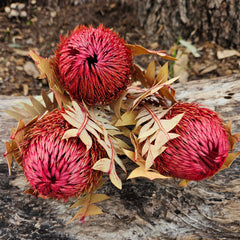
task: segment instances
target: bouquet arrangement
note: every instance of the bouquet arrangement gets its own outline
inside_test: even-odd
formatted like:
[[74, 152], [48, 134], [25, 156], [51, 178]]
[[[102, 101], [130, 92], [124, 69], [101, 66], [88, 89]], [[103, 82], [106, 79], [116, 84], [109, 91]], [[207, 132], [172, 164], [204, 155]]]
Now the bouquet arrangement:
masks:
[[[95, 192], [104, 184], [104, 178], [107, 174], [112, 182], [117, 188], [122, 189], [122, 180], [117, 173], [116, 164], [127, 174], [127, 179], [142, 177], [152, 180], [174, 178], [181, 179], [179, 186], [187, 186], [189, 181], [199, 181], [213, 176], [218, 172], [230, 166], [232, 162], [240, 153], [232, 151], [238, 141], [239, 134], [231, 134], [231, 123], [225, 124], [217, 113], [197, 103], [179, 101], [175, 100], [175, 91], [171, 84], [175, 82], [178, 78], [169, 79], [168, 68], [168, 63], [164, 64], [157, 73], [155, 64], [152, 60], [146, 69], [140, 68], [134, 61], [135, 56], [146, 54], [156, 55], [167, 60], [177, 60], [167, 55], [166, 51], [157, 51], [149, 50], [139, 45], [127, 44], [118, 34], [100, 24], [97, 28], [82, 26], [78, 26], [68, 35], [61, 38], [54, 55], [47, 58], [43, 58], [33, 51], [29, 52], [30, 57], [34, 60], [41, 74], [40, 78], [47, 78], [49, 85], [49, 93], [42, 90], [41, 100], [30, 97], [31, 104], [24, 103], [20, 106], [6, 111], [19, 121], [17, 128], [11, 128], [11, 140], [5, 143], [6, 149], [5, 156], [8, 162], [10, 175], [13, 158], [23, 170], [30, 187], [25, 192], [36, 197], [56, 199], [67, 202], [69, 198], [76, 198], [76, 202], [71, 207], [81, 207], [70, 222], [76, 219], [83, 221], [86, 216], [104, 213], [95, 203], [108, 199], [107, 195]], [[136, 164], [136, 169], [126, 169], [122, 160], [127, 158]]]

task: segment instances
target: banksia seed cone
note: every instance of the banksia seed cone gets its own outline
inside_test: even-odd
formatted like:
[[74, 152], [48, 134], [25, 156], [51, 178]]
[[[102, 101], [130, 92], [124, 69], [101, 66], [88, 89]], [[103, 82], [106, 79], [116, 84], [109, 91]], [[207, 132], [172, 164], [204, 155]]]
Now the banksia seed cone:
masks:
[[78, 137], [61, 140], [65, 131], [71, 128], [70, 124], [63, 118], [60, 111], [57, 110], [46, 115], [41, 119], [37, 121], [31, 129], [27, 133], [22, 146], [22, 164], [26, 178], [37, 196], [50, 197], [57, 199], [63, 199], [67, 200], [70, 197], [77, 196], [90, 190], [100, 179], [103, 173], [93, 170], [92, 167], [97, 160], [101, 157], [101, 151], [97, 144], [93, 145], [91, 149], [87, 152], [85, 146]]
[[64, 38], [61, 37], [61, 41], [55, 53], [55, 70], [64, 89], [67, 90], [71, 97], [77, 101], [83, 101], [89, 105], [93, 105], [97, 103], [101, 103], [106, 104], [117, 98], [126, 87], [130, 81], [130, 77], [132, 62], [132, 55], [130, 50], [125, 45], [124, 40], [119, 37], [120, 36], [109, 29], [99, 25], [99, 27], [97, 28], [81, 26], [72, 31], [70, 35]]
[[183, 179], [199, 181], [207, 177], [213, 176], [222, 166], [228, 154], [229, 146], [228, 137], [222, 121], [219, 117], [217, 113], [209, 109], [202, 107], [195, 103], [189, 103], [179, 102], [171, 108], [171, 110], [166, 114], [165, 119], [170, 119], [180, 113], [185, 113], [177, 126], [171, 131], [180, 135], [180, 137], [171, 140], [167, 142], [165, 151], [155, 159], [154, 168], [158, 170], [162, 174], [166, 176], [170, 176]]

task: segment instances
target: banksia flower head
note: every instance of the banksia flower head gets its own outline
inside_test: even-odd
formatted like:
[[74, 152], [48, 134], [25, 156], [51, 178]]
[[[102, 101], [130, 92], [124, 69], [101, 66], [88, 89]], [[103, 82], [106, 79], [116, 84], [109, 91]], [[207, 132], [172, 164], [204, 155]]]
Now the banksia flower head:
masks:
[[81, 26], [72, 31], [70, 35], [63, 38], [61, 36], [61, 42], [58, 46], [55, 56], [54, 65], [55, 63], [55, 70], [64, 89], [67, 90], [71, 97], [77, 101], [83, 101], [89, 105], [94, 105], [97, 103], [106, 104], [117, 98], [126, 87], [130, 81], [130, 77], [132, 64], [132, 55], [130, 50], [125, 45], [124, 40], [119, 37], [120, 36], [109, 29], [99, 25], [99, 27], [97, 28]]
[[96, 185], [102, 176], [101, 172], [93, 170], [92, 167], [97, 160], [101, 157], [101, 151], [94, 143], [90, 150], [86, 151], [86, 147], [79, 138], [62, 139], [65, 131], [71, 128], [70, 124], [62, 116], [61, 111], [55, 110], [34, 123], [33, 127], [29, 129], [22, 145], [22, 164], [26, 178], [30, 184], [36, 196], [49, 197], [57, 199], [63, 199], [67, 200], [70, 197], [78, 196], [89, 191], [92, 187]]
[[170, 119], [178, 114], [184, 113], [184, 114], [178, 125], [171, 131], [180, 135], [180, 136], [167, 142], [165, 151], [155, 159], [154, 168], [158, 170], [161, 174], [178, 178], [198, 181], [214, 175], [222, 166], [228, 155], [229, 145], [227, 133], [224, 127], [222, 120], [218, 117], [217, 113], [209, 109], [203, 107], [195, 103], [189, 103], [179, 102], [171, 108], [164, 118], [166, 119]]

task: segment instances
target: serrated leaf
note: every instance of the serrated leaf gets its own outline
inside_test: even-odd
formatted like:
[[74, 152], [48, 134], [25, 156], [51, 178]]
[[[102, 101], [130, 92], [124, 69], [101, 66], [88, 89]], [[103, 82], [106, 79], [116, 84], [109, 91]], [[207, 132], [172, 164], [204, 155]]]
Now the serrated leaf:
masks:
[[142, 91], [144, 92], [140, 94], [140, 96], [135, 99], [132, 104], [131, 109], [132, 111], [138, 106], [140, 102], [148, 97], [157, 93], [157, 92], [161, 92], [161, 89], [165, 87], [167, 87], [180, 78], [178, 77], [174, 77], [176, 78], [173, 78], [164, 83], [159, 82], [150, 88], [146, 90]]
[[137, 111], [128, 111], [126, 112], [119, 118], [115, 124], [115, 126], [119, 127], [120, 126], [125, 126], [134, 125], [136, 124], [136, 120], [135, 120], [137, 113]]
[[43, 89], [42, 91], [42, 96], [41, 96], [46, 106], [44, 106], [41, 102], [41, 100], [37, 100], [36, 98], [30, 96], [30, 100], [32, 104], [32, 105], [29, 104], [25, 102], [20, 102], [21, 106], [20, 107], [12, 106], [12, 109], [14, 110], [4, 110], [5, 112], [14, 118], [18, 120], [30, 121], [31, 119], [36, 117], [37, 115], [40, 117], [48, 111], [50, 112], [51, 111], [57, 108], [58, 106], [54, 98], [52, 103], [51, 101], [47, 94]]
[[54, 70], [53, 65], [54, 67], [53, 60], [54, 59], [48, 58], [44, 58], [40, 56], [34, 51], [30, 50], [29, 52], [29, 56], [33, 59], [37, 67], [40, 72], [40, 79], [42, 79], [47, 78], [49, 85], [50, 88], [53, 92], [54, 93], [59, 106], [60, 106], [61, 108], [62, 104], [67, 104], [70, 102], [70, 98], [69, 96], [63, 88], [58, 79]]
[[20, 119], [24, 119], [26, 117], [24, 115], [19, 112], [18, 112], [11, 110], [3, 110], [3, 111], [15, 119], [19, 121]]
[[105, 150], [110, 158], [112, 157], [112, 151], [110, 147], [109, 149], [109, 147], [105, 141], [101, 139], [98, 139], [98, 141]]
[[[67, 122], [71, 124], [74, 128], [66, 131], [64, 135], [63, 136], [64, 139], [75, 136], [80, 138], [81, 140], [85, 145], [87, 149], [86, 148], [87, 152], [92, 146], [93, 141], [91, 136], [88, 134], [90, 133], [98, 139], [98, 141], [102, 141], [97, 131], [101, 131], [99, 133], [101, 134], [103, 133], [101, 128], [93, 120], [89, 119], [89, 115], [88, 114], [87, 109], [81, 108], [74, 100], [72, 104], [73, 108], [69, 107], [62, 115]], [[76, 131], [77, 128], [77, 133]]]
[[150, 144], [148, 151], [148, 152], [145, 165], [145, 169], [149, 169], [154, 163], [154, 160], [167, 148], [163, 146], [161, 147], [160, 148]]
[[183, 116], [185, 114], [183, 113], [181, 114], [179, 114], [170, 119], [166, 120], [164, 120], [164, 119], [160, 121], [163, 129], [165, 129], [166, 132], [167, 130], [167, 132], [172, 130], [179, 122]]
[[125, 44], [127, 48], [128, 47], [132, 52], [133, 56], [144, 55], [146, 54], [157, 55], [167, 60], [177, 60], [176, 58], [169, 56], [168, 55], [165, 50], [153, 51], [155, 50], [149, 50], [141, 46], [136, 44], [134, 45], [129, 44]]
[[46, 108], [37, 100], [33, 97], [31, 96], [29, 97], [31, 102], [32, 102], [33, 105], [35, 110], [37, 111], [40, 116], [41, 116], [46, 112]]
[[95, 170], [97, 170], [107, 173], [110, 171], [111, 167], [111, 160], [108, 158], [103, 158], [99, 160], [93, 165], [95, 166], [91, 167]]
[[[149, 117], [149, 112], [146, 110], [148, 109], [142, 108], [138, 113], [136, 117], [136, 121], [137, 120], [141, 119], [145, 117]], [[150, 117], [151, 119], [151, 116]]]
[[34, 117], [39, 114], [37, 110], [36, 111], [35, 107], [23, 102], [22, 104], [26, 110], [31, 116], [32, 117]]
[[53, 110], [52, 105], [53, 107], [53, 103], [46, 92], [42, 89], [41, 88], [41, 93], [43, 100], [45, 104], [45, 107], [49, 110], [51, 110], [49, 111]]
[[141, 125], [147, 121], [151, 120], [152, 118], [152, 117], [149, 113], [149, 112], [146, 113], [149, 114], [140, 118], [138, 115], [138, 120], [136, 124], [136, 128], [137, 127]]
[[174, 133], [168, 133], [168, 136], [165, 136], [167, 135], [163, 133], [165, 132], [159, 131], [156, 135], [155, 141], [154, 145], [160, 147], [167, 143], [168, 141], [178, 137], [181, 135]]
[[81, 219], [82, 222], [86, 216], [90, 216], [95, 215], [103, 214], [102, 210], [98, 207], [96, 205], [92, 205], [92, 204], [88, 206], [86, 206], [80, 209], [72, 219], [68, 222], [66, 223], [68, 224], [77, 219]]
[[105, 200], [110, 199], [110, 197], [104, 194], [90, 193], [83, 197], [73, 204], [70, 208], [74, 208], [79, 207], [90, 204], [100, 202]]

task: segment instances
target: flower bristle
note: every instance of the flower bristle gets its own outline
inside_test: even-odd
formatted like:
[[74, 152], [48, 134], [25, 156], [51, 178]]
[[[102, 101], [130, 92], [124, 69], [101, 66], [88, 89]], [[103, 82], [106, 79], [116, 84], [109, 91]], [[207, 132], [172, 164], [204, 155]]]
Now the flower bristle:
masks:
[[131, 71], [133, 58], [130, 50], [126, 47], [123, 39], [116, 33], [100, 24], [97, 28], [82, 26], [81, 26], [72, 31], [70, 35], [60, 38], [61, 42], [57, 47], [55, 54], [54, 65], [55, 70], [64, 89], [67, 90], [71, 97], [78, 102], [84, 101], [87, 105], [104, 104], [109, 103], [119, 97], [121, 93], [125, 90], [131, 80]]
[[164, 175], [182, 179], [199, 181], [205, 178], [213, 176], [222, 166], [228, 155], [229, 145], [227, 133], [222, 121], [219, 117], [217, 113], [196, 103], [189, 103], [179, 102], [173, 106], [165, 116], [164, 119], [169, 119], [181, 113], [185, 113], [177, 126], [171, 131], [180, 135], [179, 137], [171, 140], [166, 144], [166, 150], [159, 156], [155, 159], [154, 168]]
[[97, 144], [93, 145], [89, 151], [86, 151], [86, 147], [79, 138], [62, 139], [63, 133], [71, 127], [70, 124], [65, 121], [60, 111], [56, 110], [46, 115], [37, 121], [34, 125], [27, 133], [23, 143], [22, 158], [22, 163], [25, 176], [32, 188], [38, 195], [58, 199], [62, 199], [66, 200], [71, 197], [78, 196], [91, 190], [92, 187], [96, 185], [102, 176], [101, 172], [93, 170], [92, 167], [97, 160], [101, 157], [101, 151]]

